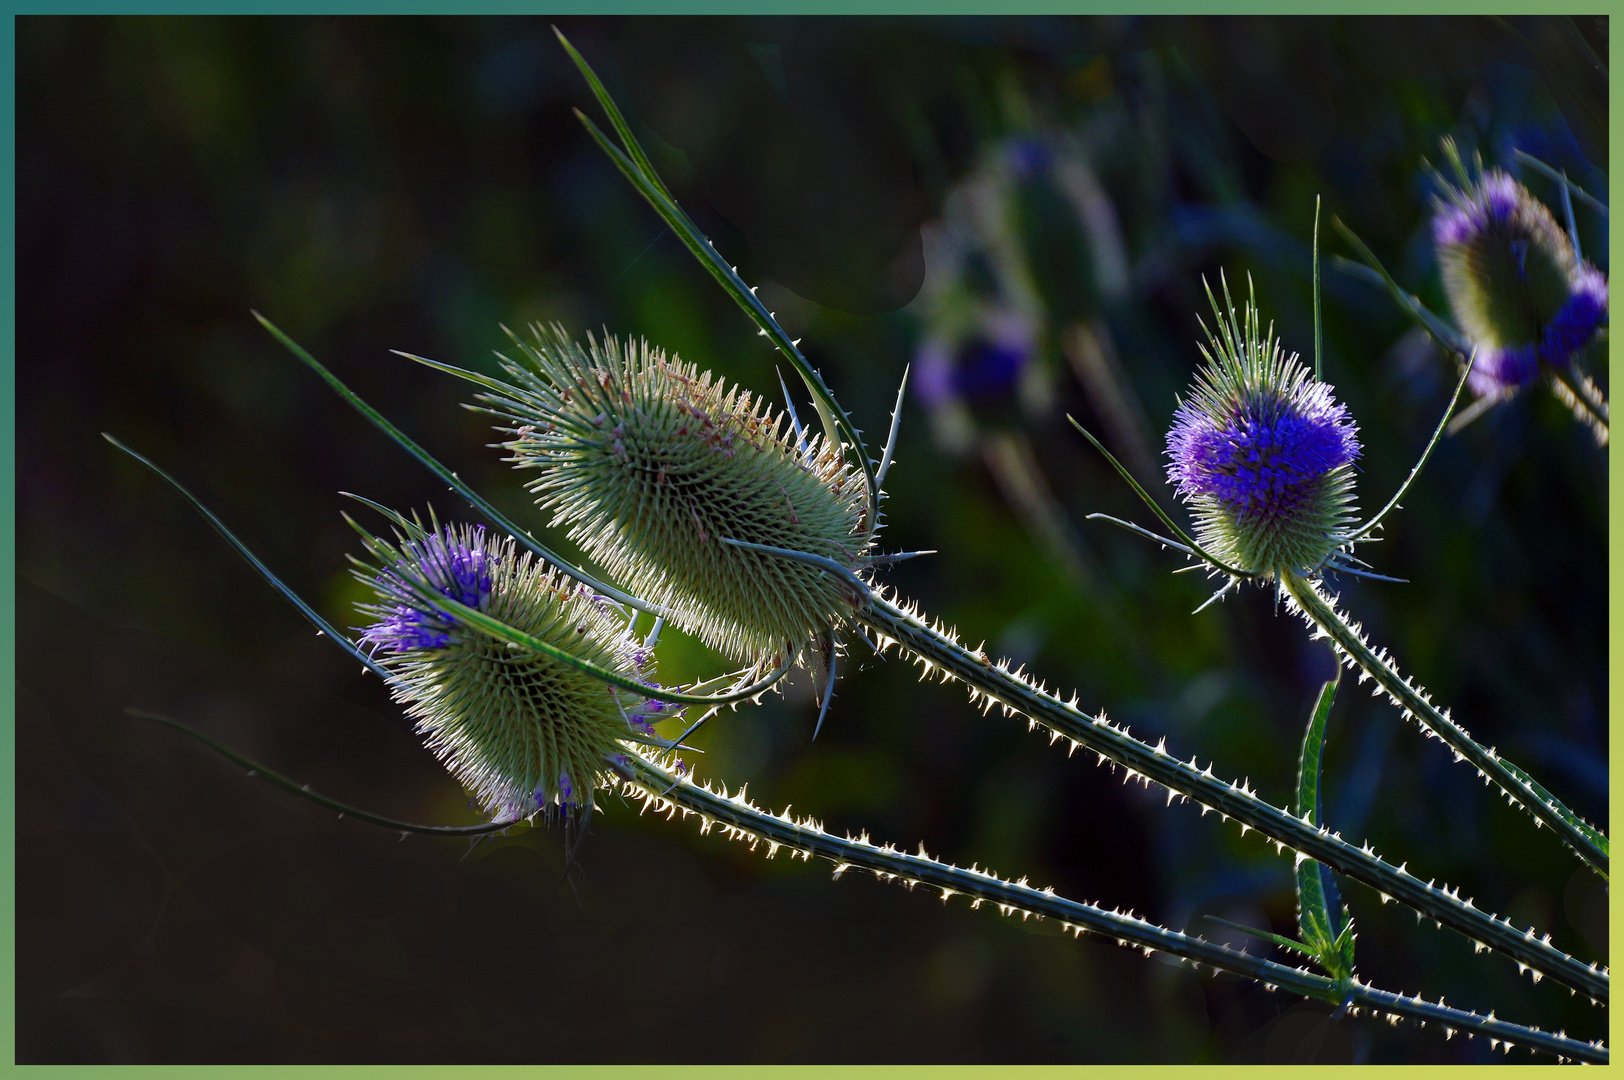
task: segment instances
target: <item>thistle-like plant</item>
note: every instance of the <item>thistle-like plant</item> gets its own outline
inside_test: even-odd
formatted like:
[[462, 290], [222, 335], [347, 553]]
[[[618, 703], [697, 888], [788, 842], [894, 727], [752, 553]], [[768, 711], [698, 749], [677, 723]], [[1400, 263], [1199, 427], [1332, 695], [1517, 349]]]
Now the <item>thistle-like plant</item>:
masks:
[[1201, 350], [1207, 361], [1189, 398], [1179, 407], [1167, 438], [1168, 478], [1193, 511], [1197, 537], [1216, 563], [1234, 566], [1250, 577], [1266, 579], [1328, 562], [1352, 528], [1353, 466], [1361, 448], [1346, 406], [1335, 401], [1331, 387], [1317, 379], [1294, 355], [1285, 355], [1277, 338], [1261, 329], [1257, 309], [1249, 302], [1243, 318], [1237, 315], [1225, 284], [1226, 313], [1209, 294], [1217, 324]]
[[[963, 681], [988, 708], [997, 703], [1057, 739], [1092, 750], [1105, 762], [1169, 789], [1169, 802], [1180, 794], [1262, 833], [1297, 859], [1303, 941], [1297, 944], [1325, 970], [1325, 975], [1267, 963], [1188, 935], [1176, 934], [1130, 915], [1066, 901], [1018, 882], [1012, 884], [981, 871], [948, 866], [924, 855], [908, 856], [889, 846], [876, 847], [865, 838], [840, 840], [827, 834], [814, 822], [761, 812], [741, 798], [695, 784], [666, 759], [644, 755], [646, 746], [673, 753], [682, 749], [682, 738], [670, 742], [648, 735], [627, 712], [614, 732], [619, 749], [603, 742], [596, 750], [629, 791], [656, 807], [692, 813], [753, 844], [766, 841], [769, 855], [781, 847], [833, 860], [838, 871], [853, 865], [909, 883], [930, 883], [947, 896], [963, 892], [976, 904], [990, 900], [1006, 910], [1059, 918], [1066, 929], [1104, 933], [1148, 952], [1160, 949], [1191, 963], [1204, 963], [1345, 1006], [1436, 1022], [1494, 1039], [1541, 1047], [1564, 1057], [1605, 1061], [1605, 1048], [1593, 1044], [1427, 1003], [1372, 989], [1354, 976], [1350, 922], [1335, 895], [1330, 870], [1339, 871], [1467, 935], [1539, 977], [1549, 976], [1604, 1003], [1608, 996], [1608, 974], [1564, 954], [1531, 928], [1525, 931], [1461, 898], [1458, 891], [1418, 877], [1377, 857], [1369, 845], [1350, 844], [1318, 821], [1318, 757], [1333, 688], [1323, 691], [1310, 722], [1295, 810], [1276, 807], [1242, 783], [1225, 782], [1193, 759], [1183, 763], [1162, 741], [1150, 746], [1100, 715], [1090, 715], [1004, 664], [995, 663], [981, 649], [966, 649], [955, 635], [873, 585], [870, 570], [884, 560], [866, 555], [877, 527], [881, 483], [890, 464], [890, 444], [878, 461], [869, 457], [855, 428], [788, 336], [676, 204], [654, 172], [612, 100], [578, 54], [569, 49], [611, 119], [622, 145], [617, 147], [588, 120], [587, 129], [678, 236], [743, 307], [804, 378], [823, 425], [822, 442], [789, 441], [779, 423], [691, 369], [678, 368], [681, 380], [648, 379], [634, 391], [633, 370], [647, 374], [655, 354], [640, 350], [580, 349], [559, 336], [539, 338], [535, 351], [552, 350], [554, 356], [530, 356], [537, 379], [520, 378], [525, 365], [510, 366], [511, 384], [435, 364], [483, 384], [490, 392], [485, 404], [517, 423], [507, 444], [519, 464], [539, 470], [542, 497], [588, 546], [594, 543], [611, 576], [644, 577], [613, 584], [566, 562], [495, 512], [486, 502], [358, 398], [307, 353], [271, 326], [272, 332], [364, 414], [539, 559], [595, 591], [630, 627], [640, 611], [695, 627], [718, 616], [704, 611], [692, 580], [727, 581], [660, 562], [661, 551], [623, 552], [652, 536], [671, 546], [664, 551], [707, 561], [744, 553], [781, 566], [777, 581], [806, 590], [795, 602], [805, 618], [778, 621], [775, 631], [752, 639], [742, 631], [733, 640], [744, 659], [754, 662], [731, 689], [717, 695], [652, 687], [633, 653], [611, 648], [599, 653], [549, 639], [549, 622], [524, 623], [524, 610], [492, 606], [498, 578], [493, 572], [487, 593], [482, 572], [495, 553], [513, 560], [513, 549], [472, 544], [470, 532], [427, 529], [393, 515], [402, 534], [395, 544], [375, 539], [368, 545], [374, 561], [367, 572], [381, 590], [369, 613], [376, 619], [361, 643], [405, 645], [403, 656], [480, 640], [482, 662], [511, 658], [526, 666], [545, 658], [563, 666], [546, 668], [553, 678], [565, 669], [591, 676], [602, 690], [586, 692], [595, 707], [607, 696], [619, 708], [625, 699], [719, 706], [757, 696], [779, 679], [814, 635], [824, 634], [828, 656], [836, 652], [835, 633], [848, 625], [867, 632], [878, 651], [895, 647], [915, 658], [927, 672]], [[1195, 397], [1204, 404], [1184, 417], [1181, 437], [1192, 469], [1186, 494], [1197, 510], [1199, 540], [1186, 535], [1168, 516], [1156, 511], [1180, 540], [1171, 540], [1133, 525], [1127, 526], [1183, 551], [1228, 580], [1218, 596], [1244, 581], [1272, 582], [1315, 619], [1345, 657], [1375, 677], [1414, 712], [1387, 679], [1407, 687], [1383, 657], [1368, 654], [1356, 629], [1334, 614], [1324, 618], [1313, 605], [1317, 576], [1326, 571], [1361, 573], [1352, 559], [1351, 546], [1366, 538], [1398, 500], [1398, 496], [1362, 527], [1351, 524], [1349, 469], [1357, 446], [1350, 419], [1318, 380], [1318, 346], [1313, 380], [1292, 357], [1284, 359], [1250, 303], [1241, 316], [1230, 302], [1212, 344], [1214, 368]], [[688, 523], [668, 519], [687, 510], [703, 529], [705, 520], [691, 501], [665, 495], [646, 469], [655, 456], [641, 456], [642, 472], [615, 479], [615, 469], [634, 458], [626, 438], [646, 417], [632, 414], [638, 393], [647, 393], [641, 405], [665, 417], [646, 430], [674, 442], [690, 435], [676, 433], [697, 399], [717, 407], [702, 409], [721, 439], [732, 434], [733, 444], [707, 442], [713, 435], [701, 434], [702, 454], [686, 443], [681, 461], [698, 461], [712, 470], [723, 493], [744, 482], [726, 472], [740, 467], [739, 432], [760, 436], [761, 443], [746, 442], [768, 460], [839, 482], [834, 496], [844, 496], [847, 482], [859, 492], [852, 502], [835, 501], [840, 511], [829, 515], [838, 535], [813, 537], [833, 542], [836, 554], [820, 551], [802, 534], [780, 532], [789, 516], [734, 514], [718, 518], [728, 535], [688, 534], [685, 548], [676, 540]], [[329, 626], [280, 582], [215, 518], [199, 505], [210, 521], [328, 636], [386, 678], [397, 676]], [[513, 731], [542, 730], [559, 718], [527, 716], [557, 709], [552, 696], [512, 696]], [[425, 667], [423, 680], [411, 693], [430, 695], [457, 677], [454, 667]], [[605, 469], [612, 480], [571, 481], [569, 469]], [[751, 648], [781, 649], [777, 669], [757, 679], [766, 659]], [[436, 827], [385, 821], [377, 815], [358, 815], [406, 831], [434, 831]], [[562, 782], [547, 790], [538, 774], [537, 788], [565, 801], [578, 801], [573, 789], [566, 797]], [[1601, 849], [1600, 866], [1605, 872], [1605, 837], [1580, 833]], [[1221, 445], [1222, 437], [1249, 442], [1243, 454]], [[806, 600], [806, 596], [839, 596], [839, 606]], [[512, 822], [500, 819], [468, 831], [498, 829]], [[522, 791], [529, 775], [497, 789]], [[668, 521], [640, 521], [635, 513], [666, 515]], [[1426, 724], [1445, 732], [1433, 714], [1417, 715]], [[600, 482], [604, 485], [590, 500], [579, 496]], [[1487, 752], [1503, 773], [1515, 769]], [[617, 497], [604, 496], [617, 483], [626, 485]], [[622, 699], [608, 692], [612, 687], [637, 697]], [[660, 583], [681, 579], [691, 583], [681, 588]], [[749, 486], [750, 498], [760, 498], [761, 485]], [[599, 627], [606, 636], [614, 627], [607, 621]], [[724, 632], [715, 631], [718, 643], [730, 640]], [[242, 764], [252, 763], [216, 745]], [[1223, 520], [1207, 520], [1203, 515], [1230, 515]], [[794, 496], [784, 485], [786, 507]]]
[[528, 486], [585, 551], [628, 589], [671, 611], [672, 622], [732, 658], [775, 665], [825, 643], [849, 621], [852, 603], [843, 586], [816, 571], [721, 542], [724, 537], [818, 553], [854, 569], [864, 567], [872, 534], [862, 477], [825, 438], [803, 432], [798, 422], [774, 413], [756, 398], [644, 343], [575, 343], [559, 328], [536, 328], [531, 342], [514, 338], [518, 358], [504, 363], [511, 384], [481, 396], [488, 409], [512, 423], [505, 446], [517, 467], [540, 473]]
[[1491, 168], [1467, 186], [1458, 187], [1439, 177], [1441, 191], [1432, 225], [1441, 276], [1454, 318], [1479, 350], [1469, 384], [1481, 396], [1506, 393], [1534, 381], [1542, 369], [1564, 369], [1578, 350], [1588, 343], [1608, 311], [1607, 279], [1583, 259], [1548, 209], [1505, 172]]
[[1467, 381], [1479, 398], [1453, 422], [1451, 433], [1542, 378], [1602, 445], [1608, 441], [1609, 408], [1605, 395], [1578, 364], [1583, 351], [1598, 337], [1608, 311], [1607, 277], [1582, 256], [1573, 206], [1576, 197], [1605, 215], [1607, 207], [1578, 187], [1564, 174], [1519, 150], [1516, 159], [1557, 182], [1566, 224], [1565, 231], [1548, 208], [1502, 169], [1485, 169], [1477, 158], [1469, 169], [1452, 139], [1445, 137], [1441, 146], [1454, 180], [1427, 166], [1436, 191], [1431, 229], [1442, 284], [1456, 325], [1450, 325], [1398, 285], [1372, 251], [1338, 218], [1334, 224], [1364, 260], [1361, 264], [1339, 259], [1337, 265], [1386, 289], [1400, 305], [1444, 347], [1462, 358], [1475, 355]]
[[482, 526], [423, 526], [400, 517], [394, 543], [362, 533], [373, 564], [355, 572], [378, 596], [359, 610], [373, 619], [359, 637], [389, 674], [391, 695], [404, 706], [431, 750], [495, 820], [510, 821], [555, 807], [589, 807], [625, 740], [654, 735], [649, 719], [665, 705], [602, 682], [588, 669], [511, 644], [468, 625], [424, 596], [426, 590], [489, 615], [597, 666], [641, 682], [652, 678], [652, 647], [630, 634], [629, 622], [602, 599], [527, 553], [517, 553], [511, 537], [491, 537]]

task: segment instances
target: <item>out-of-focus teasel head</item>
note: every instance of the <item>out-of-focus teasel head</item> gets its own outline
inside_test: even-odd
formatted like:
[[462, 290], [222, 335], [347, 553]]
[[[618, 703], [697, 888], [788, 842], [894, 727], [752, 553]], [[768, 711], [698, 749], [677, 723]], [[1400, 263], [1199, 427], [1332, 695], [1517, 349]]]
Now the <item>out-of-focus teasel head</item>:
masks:
[[1442, 280], [1456, 322], [1478, 350], [1468, 383], [1479, 396], [1499, 396], [1536, 380], [1543, 367], [1560, 368], [1591, 339], [1607, 312], [1608, 292], [1606, 277], [1580, 257], [1550, 211], [1507, 173], [1491, 168], [1471, 181], [1450, 144], [1444, 150], [1460, 170], [1460, 186], [1437, 177], [1440, 188], [1432, 229]]
[[1263, 331], [1256, 307], [1250, 301], [1239, 315], [1224, 285], [1224, 309], [1208, 291], [1216, 319], [1215, 327], [1204, 326], [1208, 343], [1200, 348], [1206, 361], [1187, 399], [1179, 405], [1167, 438], [1168, 478], [1193, 512], [1198, 542], [1214, 557], [1249, 577], [1266, 578], [1322, 566], [1344, 542], [1352, 526], [1354, 465], [1361, 448], [1349, 412], [1294, 354], [1284, 354], [1271, 326]]
[[649, 681], [652, 651], [627, 634], [627, 617], [596, 594], [568, 580], [527, 553], [517, 554], [512, 538], [487, 535], [482, 526], [421, 526], [400, 518], [394, 542], [365, 536], [372, 564], [361, 563], [356, 576], [373, 589], [377, 599], [358, 608], [373, 621], [361, 630], [361, 642], [389, 674], [391, 693], [416, 722], [418, 732], [451, 773], [472, 792], [494, 820], [513, 820], [558, 808], [591, 808], [596, 787], [610, 780], [610, 765], [623, 751], [622, 740], [651, 734], [650, 718], [661, 712], [662, 704], [609, 685], [585, 670], [506, 642], [473, 627], [427, 598], [434, 593], [483, 613], [591, 663], [640, 682]]
[[1074, 352], [1066, 338], [1127, 288], [1126, 260], [1115, 212], [1096, 176], [1085, 141], [1071, 131], [1038, 127], [988, 143], [972, 170], [945, 193], [941, 218], [922, 227], [928, 272], [918, 299], [907, 309], [921, 321], [914, 382], [939, 447], [956, 454], [974, 449], [983, 433], [1021, 430], [1047, 418], [1059, 397], [1060, 355]]
[[511, 383], [503, 392], [480, 395], [488, 410], [513, 422], [504, 446], [518, 467], [540, 471], [528, 486], [586, 552], [631, 592], [668, 610], [668, 621], [732, 658], [762, 665], [794, 660], [814, 645], [827, 651], [855, 607], [850, 587], [815, 567], [724, 542], [734, 541], [824, 556], [851, 570], [864, 569], [874, 532], [867, 523], [865, 478], [826, 439], [812, 436], [747, 393], [645, 343], [573, 341], [559, 328], [534, 328], [532, 341], [513, 337], [518, 355], [502, 359]]

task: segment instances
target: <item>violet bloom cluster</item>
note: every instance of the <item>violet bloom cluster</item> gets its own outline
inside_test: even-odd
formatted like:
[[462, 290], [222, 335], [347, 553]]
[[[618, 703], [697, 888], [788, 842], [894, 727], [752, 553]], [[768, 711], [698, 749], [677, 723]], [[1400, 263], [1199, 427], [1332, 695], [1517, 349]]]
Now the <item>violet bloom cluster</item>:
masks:
[[1210, 496], [1240, 518], [1277, 521], [1297, 514], [1305, 500], [1312, 498], [1316, 483], [1334, 469], [1354, 462], [1360, 449], [1346, 405], [1334, 402], [1327, 385], [1313, 382], [1291, 396], [1263, 394], [1237, 399], [1221, 422], [1190, 403], [1179, 408], [1168, 436], [1169, 477], [1183, 497]]
[[379, 575], [374, 583], [380, 593], [393, 598], [398, 602], [373, 623], [362, 629], [362, 641], [374, 648], [397, 652], [448, 648], [458, 623], [452, 614], [423, 602], [406, 584], [408, 577], [428, 585], [447, 597], [469, 607], [479, 609], [491, 594], [490, 554], [486, 547], [484, 527], [477, 526], [457, 532], [446, 528], [402, 545], [403, 561]]
[[1265, 577], [1316, 568], [1332, 555], [1345, 536], [1350, 520], [1354, 463], [1360, 452], [1357, 431], [1346, 406], [1335, 401], [1330, 386], [1315, 379], [1294, 355], [1285, 357], [1273, 335], [1261, 333], [1255, 308], [1248, 304], [1243, 319], [1231, 308], [1226, 316], [1216, 305], [1217, 333], [1209, 332], [1208, 360], [1189, 396], [1176, 411], [1167, 437], [1168, 479], [1193, 511], [1198, 542], [1216, 558], [1244, 574]]
[[1469, 382], [1479, 396], [1502, 395], [1535, 380], [1543, 367], [1564, 367], [1591, 339], [1607, 313], [1608, 288], [1605, 276], [1580, 258], [1548, 209], [1506, 173], [1489, 169], [1476, 184], [1462, 189], [1446, 187], [1431, 226], [1445, 289], [1458, 324], [1478, 351]]

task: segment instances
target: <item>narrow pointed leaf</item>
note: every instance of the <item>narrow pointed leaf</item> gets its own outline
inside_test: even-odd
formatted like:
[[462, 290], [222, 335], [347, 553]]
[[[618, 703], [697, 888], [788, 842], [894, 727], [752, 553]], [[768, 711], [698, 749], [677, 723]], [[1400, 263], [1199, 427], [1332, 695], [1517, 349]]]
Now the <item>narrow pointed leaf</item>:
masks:
[[607, 597], [642, 611], [661, 615], [662, 610], [589, 574], [537, 542], [531, 535], [509, 519], [364, 401], [310, 354], [256, 310], [254, 317], [286, 348], [324, 379], [348, 403], [495, 524], [536, 555], [568, 576]]
[[[1336, 942], [1339, 936], [1340, 901], [1329, 868], [1315, 860], [1305, 858], [1298, 862], [1295, 871], [1298, 892], [1299, 924], [1303, 940], [1313, 947], [1322, 964], [1336, 974], [1337, 953]], [[1310, 718], [1301, 749], [1298, 787], [1295, 811], [1299, 818], [1309, 814], [1311, 824], [1323, 825], [1321, 778], [1326, 725], [1340, 677], [1339, 664], [1336, 676], [1323, 685]]]
[[1359, 540], [1370, 533], [1407, 493], [1409, 489], [1427, 462], [1446, 429], [1476, 358], [1475, 348], [1469, 355], [1450, 400], [1436, 428], [1412, 470], [1387, 504], [1364, 525], [1357, 530], [1348, 538], [1349, 542]]
[[600, 147], [692, 253], [796, 369], [807, 386], [828, 438], [835, 446], [848, 445], [856, 454], [869, 491], [871, 529], [878, 509], [879, 489], [874, 467], [859, 434], [822, 379], [772, 315], [671, 196], [605, 88], [585, 60], [559, 35], [626, 147], [625, 152], [613, 144], [591, 119], [576, 109], [576, 115]]
[[1205, 550], [1165, 513], [1121, 463], [1086, 429], [1072, 417], [1068, 415], [1067, 420], [1105, 456], [1108, 461], [1169, 530], [1188, 548], [1211, 565], [1235, 577], [1244, 579], [1250, 576], [1218, 560]]
[[434, 826], [411, 823], [363, 810], [317, 792], [220, 743], [189, 725], [164, 715], [132, 707], [124, 710], [128, 715], [160, 724], [180, 732], [277, 787], [346, 817], [351, 817], [369, 824], [404, 833], [445, 836], [481, 836], [511, 828], [516, 821], [487, 822], [468, 826]]
[[281, 581], [226, 525], [195, 496], [166, 471], [110, 434], [102, 433], [107, 441], [145, 466], [169, 484], [191, 504], [238, 552], [270, 584], [295, 606], [320, 632], [344, 649], [371, 671], [387, 680], [389, 673], [332, 626], [295, 592]]
[[1399, 305], [1442, 344], [1464, 356], [1471, 353], [1471, 344], [1461, 334], [1424, 306], [1417, 297], [1406, 291], [1394, 280], [1374, 254], [1364, 243], [1339, 217], [1333, 216], [1333, 225], [1367, 263]]

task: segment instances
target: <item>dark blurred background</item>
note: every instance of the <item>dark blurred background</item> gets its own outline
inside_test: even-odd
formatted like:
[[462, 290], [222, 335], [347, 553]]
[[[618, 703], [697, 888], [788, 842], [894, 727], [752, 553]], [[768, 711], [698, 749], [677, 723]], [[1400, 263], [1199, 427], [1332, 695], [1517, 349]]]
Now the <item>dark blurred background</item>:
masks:
[[[388, 352], [390, 348], [494, 372], [501, 323], [640, 336], [775, 397], [774, 355], [586, 136], [570, 110], [598, 111], [542, 19], [28, 18], [17, 23], [18, 365], [17, 1055], [19, 1061], [858, 1061], [1475, 1062], [1491, 1056], [1483, 1042], [1357, 1019], [1056, 930], [749, 850], [609, 799], [565, 888], [560, 832], [522, 829], [487, 844], [396, 837], [304, 805], [121, 710], [129, 704], [175, 715], [337, 798], [416, 821], [477, 820], [378, 683], [313, 631], [171, 491], [98, 437], [108, 430], [175, 472], [293, 586], [342, 627], [356, 622], [343, 489], [398, 507], [467, 511], [254, 324], [259, 309], [503, 509], [542, 525], [460, 384]], [[1168, 554], [1084, 515], [1149, 516], [1063, 417], [1075, 414], [1172, 505], [1158, 474], [1163, 431], [1196, 365], [1203, 277], [1252, 284], [1290, 349], [1311, 352], [1310, 235], [1318, 194], [1323, 255], [1352, 254], [1328, 226], [1339, 215], [1423, 301], [1445, 310], [1430, 250], [1428, 160], [1446, 133], [1553, 201], [1554, 187], [1512, 160], [1519, 147], [1605, 195], [1606, 18], [559, 19], [623, 105], [677, 196], [785, 323], [871, 438], [882, 437], [904, 364], [915, 365], [887, 507], [887, 546], [938, 549], [885, 575], [926, 610], [1154, 740], [1288, 802], [1307, 710], [1330, 659], [1257, 588], [1191, 617], [1212, 586]], [[1202, 914], [1295, 934], [1290, 862], [1259, 840], [1060, 749], [857, 644], [819, 740], [809, 685], [710, 724], [699, 771], [826, 822], [1266, 950]], [[1344, 603], [1454, 715], [1592, 817], [1607, 820], [1606, 455], [1548, 392], [1503, 404], [1446, 442], [1367, 559], [1411, 584], [1335, 581]], [[1325, 779], [1328, 824], [1592, 960], [1607, 957], [1605, 887], [1391, 708], [1349, 685], [1331, 720]], [[1325, 374], [1361, 424], [1363, 505], [1378, 507], [1404, 477], [1445, 404], [1455, 369], [1381, 292], [1325, 263]], [[1606, 1013], [1349, 884], [1364, 979], [1594, 1039]], [[669, 634], [660, 651], [665, 682], [722, 670], [700, 647]], [[1578, 208], [1586, 257], [1607, 267], [1605, 222]]]

